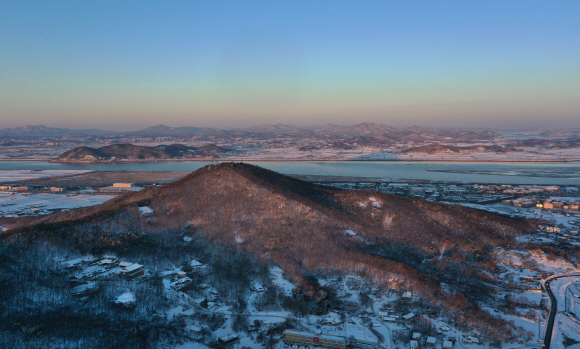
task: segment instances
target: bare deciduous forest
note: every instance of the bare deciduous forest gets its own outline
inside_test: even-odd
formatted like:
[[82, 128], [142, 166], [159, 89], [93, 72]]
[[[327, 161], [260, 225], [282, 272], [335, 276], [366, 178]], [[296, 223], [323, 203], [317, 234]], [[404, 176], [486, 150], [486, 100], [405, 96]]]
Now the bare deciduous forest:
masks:
[[[119, 197], [101, 205], [53, 215], [16, 220], [1, 236], [0, 293], [4, 303], [0, 328], [6, 341], [27, 343], [28, 347], [42, 347], [42, 340], [63, 341], [64, 347], [82, 346], [80, 341], [91, 340], [91, 347], [146, 347], [160, 341], [171, 342], [173, 337], [185, 335], [170, 320], [155, 315], [157, 310], [169, 307], [161, 283], [154, 273], [176, 265], [183, 265], [193, 257], [202, 259], [213, 268], [203, 281], [210, 281], [233, 308], [242, 313], [246, 308], [243, 295], [250, 286], [250, 279], [265, 278], [269, 264], [279, 265], [298, 286], [292, 296], [279, 294], [275, 289], [261, 295], [256, 306], [291, 309], [297, 315], [324, 313], [340, 305], [331, 290], [317, 285], [315, 275], [358, 275], [372, 282], [384, 291], [405, 289], [419, 295], [422, 309], [444, 313], [460, 327], [474, 327], [486, 337], [500, 340], [517, 338], [523, 334], [515, 325], [489, 313], [479, 306], [484, 302], [493, 300], [496, 268], [493, 252], [497, 247], [510, 248], [518, 245], [515, 237], [535, 231], [530, 223], [465, 207], [433, 203], [370, 191], [346, 191], [318, 186], [250, 165], [229, 163], [205, 167], [174, 183]], [[71, 282], [59, 271], [58, 262], [77, 255], [115, 253], [121, 257], [138, 261], [154, 272], [153, 276], [136, 288], [136, 297], [148, 300], [131, 312], [116, 308], [110, 301], [128, 287], [121, 282], [101, 285], [99, 295], [82, 302], [70, 295]], [[155, 212], [150, 216], [142, 216], [138, 206], [148, 206]], [[430, 324], [417, 320], [415, 327], [429, 329]], [[240, 317], [235, 325], [244, 328], [248, 325]], [[37, 344], [30, 333], [43, 333]], [[183, 236], [191, 237], [192, 243], [183, 244]], [[104, 332], [115, 335], [101, 337]], [[444, 291], [441, 282], [449, 286]]]

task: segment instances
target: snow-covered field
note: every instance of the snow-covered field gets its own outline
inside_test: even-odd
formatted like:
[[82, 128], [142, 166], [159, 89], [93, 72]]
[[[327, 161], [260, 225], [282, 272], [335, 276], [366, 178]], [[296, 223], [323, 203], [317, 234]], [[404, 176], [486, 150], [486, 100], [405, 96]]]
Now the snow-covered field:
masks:
[[241, 155], [226, 155], [223, 157], [250, 160], [318, 160], [322, 159], [345, 160], [448, 160], [452, 161], [456, 160], [467, 161], [529, 161], [550, 160], [554, 161], [571, 160], [580, 160], [580, 148], [556, 150], [544, 150], [540, 148], [526, 148], [521, 151], [504, 153], [486, 152], [453, 153], [437, 154], [399, 154], [395, 152], [375, 147], [366, 146], [362, 146], [351, 149], [314, 149], [305, 151], [301, 150], [297, 147], [263, 148], [252, 149]]
[[0, 216], [7, 217], [11, 217], [27, 215], [47, 214], [59, 210], [67, 210], [100, 204], [115, 197], [110, 195], [60, 194], [48, 194], [42, 193], [30, 194], [20, 193], [0, 192]]
[[0, 170], [0, 183], [17, 181], [33, 179], [55, 176], [66, 176], [79, 174], [88, 172], [92, 172], [88, 170], [27, 170]]
[[580, 280], [580, 277], [572, 277], [568, 278], [563, 278], [552, 281], [550, 285], [558, 304], [558, 312], [555, 320], [553, 333], [551, 347], [556, 348], [580, 349], [580, 343], [565, 347], [563, 343], [566, 337], [576, 341], [580, 342], [580, 321], [576, 319], [572, 316], [565, 313], [565, 303], [566, 305], [565, 296], [566, 290], [571, 284]]
[[248, 160], [313, 160], [328, 159], [339, 160], [372, 159], [397, 159], [393, 154], [374, 147], [362, 147], [354, 149], [345, 150], [327, 149], [314, 149], [306, 151], [299, 150], [298, 147], [286, 147], [284, 148], [262, 148], [251, 150], [242, 155], [226, 155], [225, 158], [232, 158]]
[[474, 161], [488, 161], [492, 160], [511, 161], [529, 161], [552, 160], [556, 161], [567, 160], [580, 160], [580, 148], [553, 150], [547, 150], [535, 148], [524, 148], [523, 151], [502, 153], [488, 152], [455, 153], [445, 154], [397, 154], [396, 158], [400, 160], [451, 160]]

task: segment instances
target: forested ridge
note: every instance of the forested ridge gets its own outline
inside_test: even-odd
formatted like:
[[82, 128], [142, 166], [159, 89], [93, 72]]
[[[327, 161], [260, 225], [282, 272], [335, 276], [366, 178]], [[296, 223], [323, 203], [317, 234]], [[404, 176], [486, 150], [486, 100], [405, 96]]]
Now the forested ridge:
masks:
[[[515, 238], [521, 234], [531, 233], [535, 230], [528, 221], [514, 219], [461, 206], [441, 204], [370, 191], [348, 191], [318, 186], [251, 165], [238, 163], [226, 163], [204, 167], [173, 183], [121, 196], [101, 205], [63, 213], [14, 221], [2, 235], [4, 244], [42, 243], [63, 248], [94, 253], [113, 251], [119, 254], [153, 256], [157, 261], [161, 249], [173, 259], [179, 259], [179, 245], [167, 243], [184, 232], [215, 247], [250, 256], [257, 265], [277, 264], [304, 290], [319, 290], [318, 286], [307, 277], [313, 273], [363, 276], [385, 290], [410, 290], [431, 307], [443, 309], [456, 318], [459, 325], [475, 327], [488, 336], [511, 338], [515, 332], [514, 326], [480, 309], [479, 304], [493, 297], [496, 266], [493, 250], [517, 245]], [[149, 216], [142, 216], [138, 206], [149, 206], [154, 212]], [[444, 290], [441, 283], [448, 285]]]

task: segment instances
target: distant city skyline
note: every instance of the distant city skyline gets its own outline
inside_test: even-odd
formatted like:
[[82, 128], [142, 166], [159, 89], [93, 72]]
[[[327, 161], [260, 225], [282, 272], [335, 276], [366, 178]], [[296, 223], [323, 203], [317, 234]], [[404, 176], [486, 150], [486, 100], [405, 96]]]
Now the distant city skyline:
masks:
[[502, 129], [580, 126], [580, 2], [568, 1], [405, 2], [280, 1], [232, 2], [91, 2], [23, 1], [0, 3], [0, 128], [41, 124], [52, 127], [87, 128], [128, 131], [155, 125], [233, 128], [279, 123], [301, 126], [329, 123], [345, 125], [368, 121], [395, 126], [470, 127]]

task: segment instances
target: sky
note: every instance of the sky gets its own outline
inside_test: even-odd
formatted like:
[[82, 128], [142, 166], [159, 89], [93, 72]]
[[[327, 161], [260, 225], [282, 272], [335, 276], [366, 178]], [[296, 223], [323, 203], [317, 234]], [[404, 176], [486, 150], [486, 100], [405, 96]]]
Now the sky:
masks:
[[0, 127], [43, 124], [58, 127], [133, 130], [153, 125], [186, 126], [239, 127], [272, 123], [303, 125], [375, 122], [397, 126], [415, 125], [453, 127], [528, 128], [580, 126], [580, 1], [412, 1], [273, 1], [84, 1], [0, 1]]

